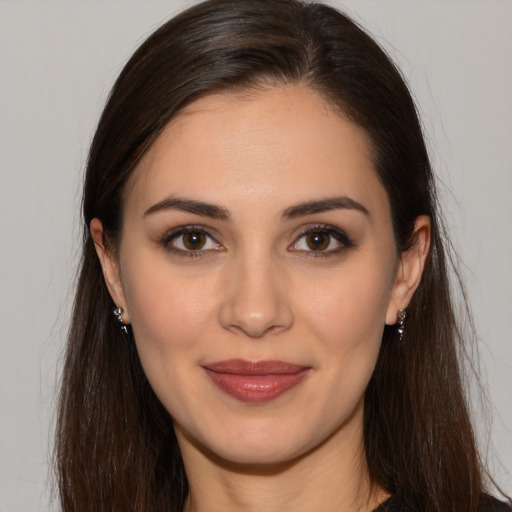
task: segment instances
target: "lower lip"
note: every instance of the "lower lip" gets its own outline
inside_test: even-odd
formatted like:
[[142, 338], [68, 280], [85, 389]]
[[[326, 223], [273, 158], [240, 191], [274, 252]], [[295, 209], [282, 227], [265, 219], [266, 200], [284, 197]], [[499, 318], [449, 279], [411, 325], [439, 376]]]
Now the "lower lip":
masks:
[[309, 372], [309, 367], [294, 373], [288, 374], [249, 375], [218, 372], [205, 368], [206, 372], [218, 388], [238, 400], [249, 403], [263, 403], [274, 399], [282, 395], [299, 384], [305, 378]]

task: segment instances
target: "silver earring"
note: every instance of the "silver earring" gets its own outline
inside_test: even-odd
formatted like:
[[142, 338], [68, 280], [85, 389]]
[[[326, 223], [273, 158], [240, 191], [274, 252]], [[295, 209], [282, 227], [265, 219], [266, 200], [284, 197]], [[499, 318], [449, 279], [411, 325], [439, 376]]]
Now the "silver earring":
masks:
[[113, 310], [113, 314], [115, 318], [116, 322], [118, 326], [127, 336], [128, 333], [127, 326], [128, 325], [124, 323], [122, 319], [122, 315], [124, 312], [123, 308], [119, 307], [117, 307]]
[[400, 309], [397, 315], [397, 330], [399, 337], [400, 341], [402, 341], [403, 336], [405, 328], [405, 320], [407, 316], [407, 310], [405, 309]]

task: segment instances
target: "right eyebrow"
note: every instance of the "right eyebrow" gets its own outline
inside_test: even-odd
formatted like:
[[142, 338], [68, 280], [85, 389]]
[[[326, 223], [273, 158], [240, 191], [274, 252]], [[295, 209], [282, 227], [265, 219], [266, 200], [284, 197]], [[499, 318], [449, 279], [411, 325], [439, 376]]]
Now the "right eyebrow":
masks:
[[229, 220], [230, 216], [229, 211], [220, 206], [204, 202], [191, 199], [180, 198], [172, 196], [166, 198], [153, 205], [144, 212], [144, 217], [151, 214], [158, 212], [170, 210], [180, 210], [200, 216], [221, 220]]

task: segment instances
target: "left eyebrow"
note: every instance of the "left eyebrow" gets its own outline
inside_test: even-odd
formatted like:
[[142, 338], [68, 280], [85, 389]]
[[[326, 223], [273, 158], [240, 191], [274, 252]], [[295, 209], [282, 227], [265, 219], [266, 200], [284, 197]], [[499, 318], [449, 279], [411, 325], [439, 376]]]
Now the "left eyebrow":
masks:
[[345, 196], [341, 197], [336, 197], [302, 203], [287, 208], [282, 214], [282, 219], [293, 219], [298, 217], [340, 209], [356, 210], [362, 213], [366, 216], [371, 217], [367, 208], [360, 203], [348, 197]]

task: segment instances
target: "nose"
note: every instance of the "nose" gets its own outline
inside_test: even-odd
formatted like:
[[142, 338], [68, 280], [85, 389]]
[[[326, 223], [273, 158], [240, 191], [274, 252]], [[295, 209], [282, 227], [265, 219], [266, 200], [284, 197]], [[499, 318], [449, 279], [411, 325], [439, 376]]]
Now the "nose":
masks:
[[284, 273], [275, 262], [261, 258], [252, 258], [252, 261], [242, 260], [234, 263], [229, 270], [224, 289], [222, 293], [223, 299], [220, 309], [220, 323], [225, 329], [254, 338], [260, 338], [271, 333], [277, 333], [289, 329], [293, 323], [293, 311], [291, 305], [291, 298], [287, 292], [286, 279]]

